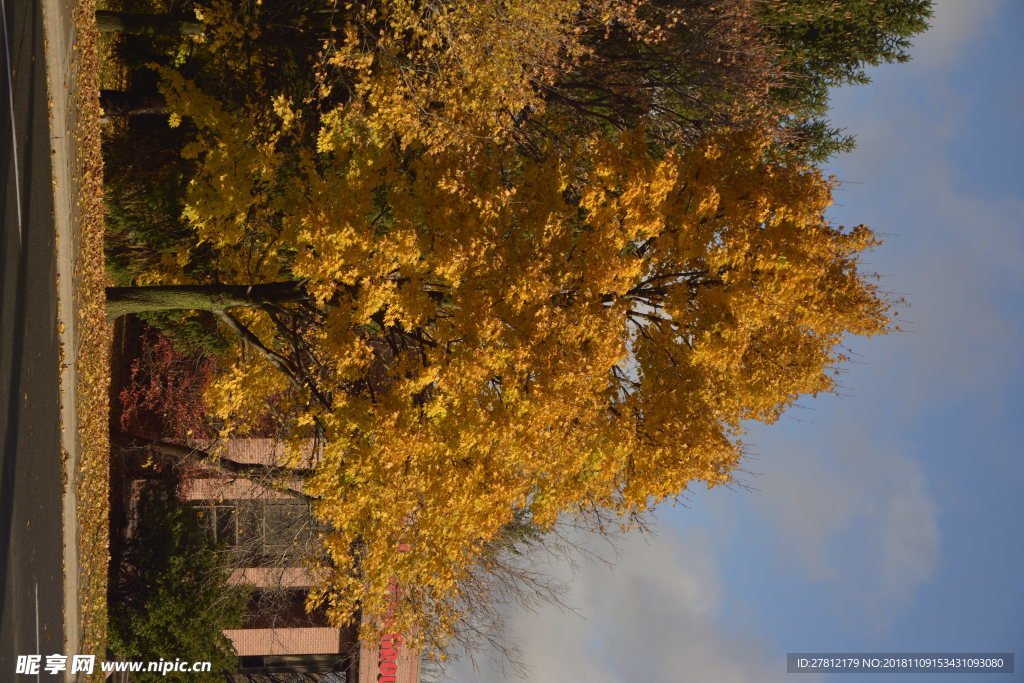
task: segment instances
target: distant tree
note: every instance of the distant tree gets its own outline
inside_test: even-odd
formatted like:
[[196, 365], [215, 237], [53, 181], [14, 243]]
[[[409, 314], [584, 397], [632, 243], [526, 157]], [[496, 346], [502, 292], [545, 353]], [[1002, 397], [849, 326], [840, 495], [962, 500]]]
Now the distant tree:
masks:
[[838, 2], [819, 0], [766, 0], [759, 5], [758, 17], [779, 50], [778, 57], [787, 75], [784, 85], [773, 90], [773, 99], [792, 113], [786, 123], [798, 136], [797, 142], [803, 154], [814, 161], [821, 161], [835, 154], [852, 148], [855, 139], [828, 123], [829, 89], [840, 86], [865, 84], [870, 82], [866, 67], [909, 60], [910, 39], [928, 28], [933, 4], [932, 0], [845, 0]]
[[767, 91], [779, 76], [774, 49], [757, 23], [754, 0], [524, 0], [514, 3], [456, 0], [427, 6], [383, 1], [362, 3], [342, 17], [344, 32], [328, 44], [327, 81], [370, 107], [380, 126], [427, 145], [444, 145], [488, 135], [509, 134], [531, 149], [534, 137], [552, 140], [551, 118], [563, 122], [559, 135], [580, 135], [607, 128], [624, 130], [643, 125], [656, 139], [691, 142], [715, 130], [740, 128], [769, 117]]

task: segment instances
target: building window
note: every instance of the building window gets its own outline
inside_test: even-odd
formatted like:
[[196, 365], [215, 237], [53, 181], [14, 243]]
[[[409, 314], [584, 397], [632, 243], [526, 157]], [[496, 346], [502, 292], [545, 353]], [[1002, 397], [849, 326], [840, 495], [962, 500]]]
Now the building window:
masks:
[[270, 559], [288, 555], [295, 549], [307, 548], [320, 527], [313, 518], [308, 504], [295, 500], [250, 500], [196, 501], [194, 505], [200, 523], [214, 542], [224, 545], [227, 550], [240, 552], [250, 560], [262, 557]]

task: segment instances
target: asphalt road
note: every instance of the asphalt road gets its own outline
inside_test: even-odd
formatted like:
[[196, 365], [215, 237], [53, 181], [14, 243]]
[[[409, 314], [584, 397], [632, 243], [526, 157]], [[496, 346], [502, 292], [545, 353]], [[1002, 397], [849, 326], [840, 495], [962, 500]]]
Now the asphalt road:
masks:
[[0, 0], [4, 23], [0, 33], [0, 193], [2, 200], [2, 234], [0, 238], [0, 438], [4, 450], [0, 475], [0, 681], [36, 678], [15, 676], [16, 655], [65, 653], [63, 625], [62, 527], [59, 407], [59, 369], [53, 208], [42, 18], [37, 0]]

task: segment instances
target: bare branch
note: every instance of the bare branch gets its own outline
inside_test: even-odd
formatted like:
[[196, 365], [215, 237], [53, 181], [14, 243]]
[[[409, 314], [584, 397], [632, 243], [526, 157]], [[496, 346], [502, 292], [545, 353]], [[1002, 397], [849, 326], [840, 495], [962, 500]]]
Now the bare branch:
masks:
[[291, 479], [302, 480], [314, 474], [312, 469], [286, 467], [253, 463], [245, 463], [224, 457], [217, 457], [205, 451], [169, 442], [125, 433], [118, 430], [111, 430], [111, 442], [123, 448], [148, 449], [176, 460], [190, 462], [201, 465], [231, 476], [248, 479], [308, 502], [316, 499], [292, 487], [282, 484], [282, 480]]

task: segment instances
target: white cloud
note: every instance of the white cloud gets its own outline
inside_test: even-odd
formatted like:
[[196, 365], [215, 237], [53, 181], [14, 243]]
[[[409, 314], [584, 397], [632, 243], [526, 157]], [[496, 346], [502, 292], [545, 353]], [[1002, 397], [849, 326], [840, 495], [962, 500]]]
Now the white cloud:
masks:
[[880, 565], [884, 568], [882, 575], [884, 593], [901, 595], [911, 591], [930, 577], [937, 563], [940, 536], [936, 519], [936, 507], [931, 495], [926, 489], [920, 470], [914, 467], [901, 480], [903, 492], [897, 495], [890, 495], [878, 517], [879, 523], [885, 527], [879, 552]]
[[765, 430], [758, 430], [764, 456], [757, 461], [759, 492], [752, 497], [753, 510], [777, 533], [777, 546], [785, 559], [801, 571], [805, 579], [826, 584], [845, 618], [874, 630], [883, 629], [911, 603], [918, 588], [931, 577], [939, 562], [940, 533], [937, 519], [938, 509], [919, 464], [912, 458], [888, 446], [874, 442], [853, 424], [828, 429], [829, 445], [817, 450], [770, 437]]
[[[699, 681], [703, 683], [770, 683], [786, 681], [785, 656], [775, 651], [773, 641], [764, 634], [724, 631], [717, 621], [723, 588], [711, 542], [700, 533], [660, 534], [649, 541], [632, 536], [621, 546], [621, 554], [611, 568], [600, 564], [582, 565], [568, 602], [586, 606], [583, 618], [548, 608], [535, 615], [517, 611], [510, 623], [533, 669], [527, 679], [532, 683], [560, 683], [564, 681], [586, 681], [590, 683], [634, 683], [638, 681]], [[517, 679], [492, 669], [483, 669], [475, 679], [468, 664], [453, 668], [450, 680], [461, 683], [477, 680], [495, 683]], [[821, 680], [815, 677], [806, 677], [808, 683]]]
[[912, 53], [913, 63], [919, 67], [932, 69], [947, 66], [957, 60], [963, 47], [985, 29], [1006, 0], [938, 0], [935, 4], [931, 28], [924, 34], [916, 39]]
[[854, 492], [845, 485], [839, 473], [826, 468], [821, 457], [809, 450], [794, 445], [783, 452], [770, 452], [766, 457], [748, 465], [762, 475], [755, 484], [759, 490], [751, 497], [756, 511], [780, 530], [785, 551], [809, 580], [820, 581], [838, 578], [837, 568], [830, 559], [830, 546], [837, 536], [843, 532], [858, 514], [859, 503]]

